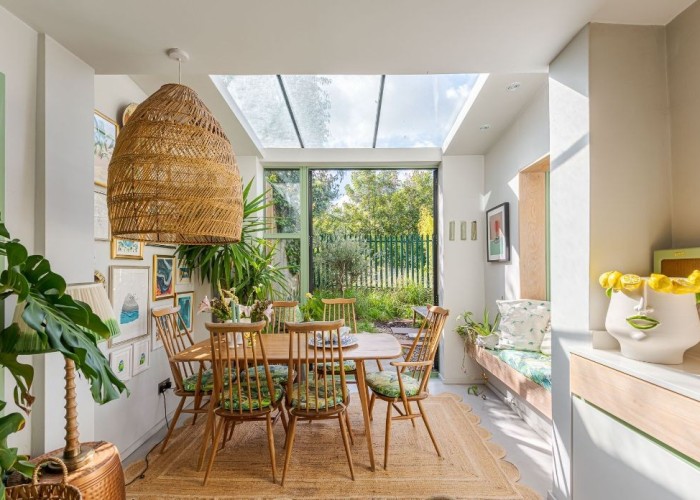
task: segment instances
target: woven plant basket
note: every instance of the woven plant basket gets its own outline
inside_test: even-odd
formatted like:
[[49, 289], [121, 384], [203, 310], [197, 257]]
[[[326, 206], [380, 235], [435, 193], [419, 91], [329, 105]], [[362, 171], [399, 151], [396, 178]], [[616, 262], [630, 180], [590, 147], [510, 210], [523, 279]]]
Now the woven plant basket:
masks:
[[112, 236], [128, 239], [167, 243], [190, 244], [220, 244], [240, 241], [242, 218], [242, 192], [241, 179], [232, 148], [219, 123], [193, 90], [183, 85], [169, 84], [163, 86], [139, 106], [120, 132], [109, 166], [107, 197]]
[[[6, 489], [6, 496], [7, 500], [81, 500], [82, 496], [79, 490], [74, 486], [67, 484], [67, 478], [68, 472], [66, 467], [62, 460], [52, 457], [41, 461], [36, 466], [33, 475], [31, 484], [22, 485], [10, 487]], [[61, 483], [52, 483], [38, 484], [38, 473], [42, 465], [49, 462], [55, 462], [60, 465], [63, 473], [63, 479]]]

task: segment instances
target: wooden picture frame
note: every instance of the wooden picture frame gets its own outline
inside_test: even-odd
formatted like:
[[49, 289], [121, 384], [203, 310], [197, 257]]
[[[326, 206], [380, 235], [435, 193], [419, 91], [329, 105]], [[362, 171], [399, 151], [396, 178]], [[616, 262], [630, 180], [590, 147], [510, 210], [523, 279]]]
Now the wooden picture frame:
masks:
[[111, 259], [128, 259], [143, 260], [144, 243], [140, 241], [129, 240], [118, 238], [111, 238], [111, 246], [110, 255]]
[[180, 315], [182, 319], [183, 325], [189, 332], [192, 332], [194, 317], [194, 291], [175, 293], [175, 307], [180, 306]]
[[152, 289], [152, 299], [156, 301], [165, 299], [174, 298], [175, 294], [175, 256], [171, 255], [153, 255], [153, 262]]
[[110, 348], [148, 335], [150, 326], [149, 315], [149, 302], [150, 268], [146, 266], [124, 266], [110, 265], [109, 290], [110, 300], [120, 328], [120, 335], [110, 338]]
[[487, 262], [510, 262], [509, 216], [509, 203], [505, 202], [486, 211], [486, 248]]
[[192, 269], [186, 266], [181, 263], [180, 259], [177, 259], [176, 264], [176, 285], [188, 285], [192, 283]]
[[93, 143], [94, 183], [99, 186], [106, 187], [108, 175], [107, 174], [109, 165], [114, 149], [120, 128], [117, 122], [98, 111], [94, 109], [93, 122]]

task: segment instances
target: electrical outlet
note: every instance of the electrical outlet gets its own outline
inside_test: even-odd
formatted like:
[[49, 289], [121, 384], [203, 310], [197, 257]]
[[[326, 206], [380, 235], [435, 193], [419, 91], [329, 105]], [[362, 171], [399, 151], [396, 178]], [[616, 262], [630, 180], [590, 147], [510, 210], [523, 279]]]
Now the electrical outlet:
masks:
[[168, 378], [158, 383], [158, 395], [162, 394], [172, 387], [172, 384], [170, 378]]

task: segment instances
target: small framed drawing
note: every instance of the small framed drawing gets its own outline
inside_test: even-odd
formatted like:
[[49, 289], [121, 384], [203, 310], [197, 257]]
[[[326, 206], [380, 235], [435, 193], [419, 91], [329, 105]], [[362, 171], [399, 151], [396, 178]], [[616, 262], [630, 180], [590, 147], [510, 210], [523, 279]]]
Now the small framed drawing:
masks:
[[149, 268], [145, 266], [110, 266], [109, 288], [111, 303], [119, 324], [121, 334], [110, 339], [110, 346], [118, 345], [140, 337], [147, 336], [149, 332], [149, 315], [148, 290], [150, 283]]
[[95, 110], [93, 122], [94, 158], [94, 181], [96, 185], [107, 187], [107, 174], [108, 168], [114, 149], [119, 131], [119, 127], [117, 123], [103, 114]]
[[140, 241], [136, 241], [117, 238], [112, 238], [111, 243], [111, 259], [134, 259], [143, 260], [143, 255], [144, 243]]
[[121, 380], [124, 381], [128, 380], [131, 376], [131, 367], [133, 346], [129, 345], [115, 350], [110, 353], [110, 366], [115, 375]]
[[192, 330], [192, 325], [194, 310], [193, 312], [194, 302], [194, 292], [175, 293], [175, 305], [180, 307], [180, 315], [184, 324], [184, 326], [190, 333]]
[[174, 297], [174, 279], [175, 257], [171, 255], [153, 255], [153, 277], [152, 296], [153, 300], [160, 300]]
[[150, 365], [150, 339], [145, 339], [145, 340], [137, 342], [133, 344], [133, 364], [132, 375], [135, 375], [148, 369]]
[[487, 247], [487, 262], [507, 262], [510, 260], [509, 229], [509, 203], [507, 202], [490, 209], [486, 211], [487, 235], [486, 241]]
[[98, 186], [94, 191], [94, 239], [98, 241], [109, 241], [110, 237], [110, 231], [108, 215], [107, 200], [106, 189]]
[[191, 284], [191, 268], [183, 264], [181, 264], [179, 258], [177, 261], [176, 284], [179, 285]]

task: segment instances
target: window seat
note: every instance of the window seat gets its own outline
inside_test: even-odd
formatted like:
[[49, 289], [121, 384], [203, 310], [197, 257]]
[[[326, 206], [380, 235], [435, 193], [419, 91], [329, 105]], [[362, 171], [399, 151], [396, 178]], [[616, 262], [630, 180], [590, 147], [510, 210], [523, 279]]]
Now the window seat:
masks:
[[[510, 350], [493, 350], [471, 345], [469, 349], [470, 356], [489, 374], [501, 382], [545, 417], [551, 422], [552, 415], [551, 392], [551, 357], [537, 352]], [[485, 377], [488, 382], [488, 377], [485, 373]]]

